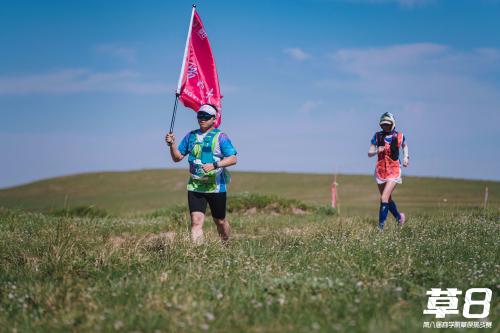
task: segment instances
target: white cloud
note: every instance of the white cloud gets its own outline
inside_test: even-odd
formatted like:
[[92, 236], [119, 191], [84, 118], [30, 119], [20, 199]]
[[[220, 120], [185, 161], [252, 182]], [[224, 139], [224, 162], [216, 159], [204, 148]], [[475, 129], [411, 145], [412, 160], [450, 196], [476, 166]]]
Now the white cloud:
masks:
[[101, 44], [96, 47], [96, 51], [101, 54], [105, 54], [110, 56], [124, 61], [128, 63], [134, 63], [136, 60], [136, 50], [134, 49], [121, 46], [114, 44]]
[[373, 0], [370, 2], [380, 3], [395, 2], [399, 4], [400, 6], [405, 7], [413, 7], [426, 5], [430, 3], [435, 2], [434, 0]]
[[[437, 2], [439, 0], [332, 0], [337, 2], [360, 3], [365, 3], [378, 5], [379, 4], [389, 4], [394, 3], [400, 5], [401, 7], [410, 8], [427, 5], [430, 4]], [[330, 0], [325, 0], [328, 1], [332, 1]]]
[[111, 72], [98, 72], [85, 69], [65, 69], [50, 73], [20, 76], [0, 76], [0, 95], [48, 94], [63, 94], [87, 92], [122, 92], [140, 94], [152, 94], [168, 92], [169, 88], [165, 83], [148, 82], [141, 80], [141, 76], [139, 73], [127, 70]]
[[307, 100], [309, 101], [305, 101], [299, 108], [299, 112], [302, 113], [310, 113], [316, 109], [324, 104], [323, 101], [319, 100]]
[[365, 71], [369, 67], [375, 69], [384, 69], [379, 67], [380, 66], [393, 68], [410, 66], [421, 61], [427, 57], [436, 57], [446, 52], [449, 48], [441, 44], [424, 43], [418, 43], [414, 44], [408, 44], [398, 45], [382, 48], [354, 49], [341, 49], [330, 56], [336, 63], [342, 66], [347, 70], [355, 72]]
[[299, 61], [303, 61], [308, 59], [312, 56], [299, 48], [287, 48], [283, 50], [283, 51], [293, 59]]
[[500, 99], [500, 93], [494, 83], [490, 82], [488, 78], [500, 74], [500, 51], [495, 49], [478, 49], [467, 52], [461, 52], [440, 44], [423, 43], [419, 44], [396, 45], [388, 47], [364, 49], [342, 49], [330, 55], [334, 73], [334, 78], [318, 81], [318, 85], [358, 94], [373, 101], [389, 104], [397, 104], [414, 103], [459, 105], [461, 107], [468, 106], [477, 109], [485, 105], [494, 106]]

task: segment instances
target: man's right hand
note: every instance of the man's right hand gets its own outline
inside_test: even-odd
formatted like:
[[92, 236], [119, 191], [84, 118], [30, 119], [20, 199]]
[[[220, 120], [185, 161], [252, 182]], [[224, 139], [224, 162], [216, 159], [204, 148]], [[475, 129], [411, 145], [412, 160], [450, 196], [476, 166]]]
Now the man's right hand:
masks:
[[385, 151], [385, 146], [380, 146], [379, 145], [378, 150], [379, 155], [380, 153], [384, 153]]
[[171, 146], [175, 144], [175, 137], [173, 133], [167, 133], [165, 139], [166, 142], [168, 146]]

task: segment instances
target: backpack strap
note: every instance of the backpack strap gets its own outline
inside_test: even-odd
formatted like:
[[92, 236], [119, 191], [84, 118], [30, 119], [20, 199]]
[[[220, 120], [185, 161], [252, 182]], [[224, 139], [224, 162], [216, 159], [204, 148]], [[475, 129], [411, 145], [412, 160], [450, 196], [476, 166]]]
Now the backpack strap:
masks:
[[214, 163], [215, 161], [213, 154], [213, 153], [221, 131], [217, 129], [215, 129], [211, 131], [204, 137], [201, 155], [201, 161], [203, 164], [210, 163]]
[[380, 131], [376, 133], [376, 141], [377, 147], [383, 146], [385, 145], [383, 133], [384, 132]]
[[196, 142], [196, 134], [197, 130], [193, 130], [189, 133], [188, 144], [188, 148], [187, 152], [190, 153], [192, 152], [194, 145]]
[[220, 131], [218, 131], [214, 136], [212, 142], [212, 154], [215, 150], [215, 147], [222, 132]]
[[402, 138], [402, 133], [398, 133], [397, 131], [393, 131], [391, 141], [390, 148], [391, 152], [390, 156], [392, 160], [397, 161], [395, 160], [399, 160], [399, 150], [401, 146]]
[[197, 143], [196, 142], [197, 136], [196, 138], [197, 130], [194, 130], [189, 133], [188, 141], [188, 145], [187, 152], [189, 157], [188, 158], [189, 162], [195, 161], [196, 157], [194, 154], [194, 149]]
[[399, 133], [395, 132], [397, 133], [398, 143], [398, 147], [399, 149], [402, 145], [403, 141], [403, 133]]

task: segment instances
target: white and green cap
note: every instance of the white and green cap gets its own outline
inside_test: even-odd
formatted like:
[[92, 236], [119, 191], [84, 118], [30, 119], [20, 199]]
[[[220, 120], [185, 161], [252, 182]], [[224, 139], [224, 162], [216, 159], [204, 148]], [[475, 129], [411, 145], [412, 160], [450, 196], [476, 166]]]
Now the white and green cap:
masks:
[[391, 124], [392, 125], [391, 129], [392, 131], [395, 127], [395, 119], [392, 113], [388, 112], [385, 112], [385, 113], [381, 115], [379, 123], [379, 125], [387, 124]]

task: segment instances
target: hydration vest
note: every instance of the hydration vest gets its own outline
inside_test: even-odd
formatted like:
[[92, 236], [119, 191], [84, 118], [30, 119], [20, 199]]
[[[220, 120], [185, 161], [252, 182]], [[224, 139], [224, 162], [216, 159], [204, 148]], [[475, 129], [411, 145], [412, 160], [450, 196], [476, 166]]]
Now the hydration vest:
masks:
[[391, 135], [391, 143], [385, 142], [385, 137], [389, 136], [382, 131], [376, 133], [376, 141], [377, 147], [385, 147], [384, 151], [378, 154], [378, 158], [376, 166], [376, 176], [380, 179], [393, 179], [401, 177], [401, 169], [399, 159], [399, 150], [402, 144], [403, 140], [403, 134], [398, 132], [394, 130]]
[[205, 135], [201, 143], [197, 139], [197, 134], [198, 130], [191, 131], [188, 142], [190, 173], [192, 180], [196, 180], [199, 184], [204, 183], [207, 188], [210, 187], [216, 186], [216, 175], [222, 173], [226, 183], [229, 183], [231, 179], [228, 171], [224, 168], [220, 168], [205, 172], [202, 167], [203, 164], [213, 163], [217, 161], [214, 158], [214, 151], [218, 141], [219, 137], [222, 132], [218, 129], [213, 129]]
[[[193, 162], [198, 159], [201, 160], [201, 164], [211, 163], [215, 162], [213, 155], [214, 150], [220, 134], [222, 132], [218, 129], [214, 129], [207, 133], [204, 138], [202, 142], [197, 142], [197, 134], [198, 130], [194, 130], [190, 132], [189, 141], [188, 139], [189, 163]], [[201, 149], [201, 155], [199, 154]]]

